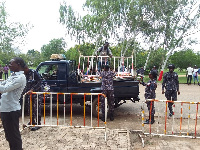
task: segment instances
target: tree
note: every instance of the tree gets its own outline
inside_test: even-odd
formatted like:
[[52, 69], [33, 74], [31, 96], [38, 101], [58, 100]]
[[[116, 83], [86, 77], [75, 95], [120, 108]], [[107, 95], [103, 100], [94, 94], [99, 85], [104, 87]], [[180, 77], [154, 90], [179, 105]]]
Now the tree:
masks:
[[[15, 49], [13, 47], [13, 43], [19, 42], [23, 43], [23, 40], [27, 33], [29, 29], [28, 30], [28, 25], [23, 25], [19, 23], [15, 22], [10, 23], [7, 21], [7, 17], [8, 15], [5, 9], [5, 4], [4, 2], [0, 2], [0, 58], [4, 64], [8, 62], [12, 57], [16, 55], [15, 53]], [[22, 40], [19, 40], [20, 39]]]
[[41, 54], [43, 62], [44, 61], [49, 60], [51, 55], [54, 54], [63, 54], [65, 53], [65, 49], [64, 51], [66, 44], [63, 38], [59, 38], [61, 39], [53, 39], [48, 43], [50, 44], [43, 45], [41, 49]]
[[26, 55], [28, 59], [27, 62], [29, 66], [34, 66], [34, 67], [38, 66], [41, 61], [41, 56], [40, 52], [33, 49], [32, 50], [28, 50], [27, 54]]
[[[164, 67], [169, 57], [175, 49], [179, 48], [187, 43], [190, 44], [194, 41], [192, 39], [186, 40], [187, 37], [193, 29], [197, 32], [199, 30], [197, 24], [200, 16], [199, 13], [199, 7], [195, 14], [191, 15], [195, 8], [194, 7], [198, 0], [169, 0], [165, 1], [155, 0], [119, 0], [115, 1], [111, 0], [87, 0], [84, 6], [84, 8], [88, 10], [88, 15], [82, 17], [73, 11], [73, 9], [65, 4], [61, 5], [60, 10], [60, 22], [66, 26], [68, 32], [71, 36], [75, 36], [78, 41], [89, 39], [92, 41], [99, 41], [101, 42], [96, 42], [96, 46], [104, 40], [111, 38], [118, 42], [115, 43], [126, 43], [121, 50], [121, 57], [126, 53], [127, 49], [131, 47], [131, 42], [136, 41], [139, 43], [147, 43], [150, 50], [156, 50], [161, 47], [165, 50], [169, 51], [169, 55], [163, 57], [163, 67]], [[143, 37], [140, 40], [139, 37]]]
[[175, 52], [170, 58], [170, 62], [176, 65], [176, 68], [179, 68], [181, 70], [186, 69], [189, 65], [193, 66], [199, 64], [197, 63], [198, 57], [191, 49], [187, 49], [187, 50]]
[[[178, 48], [180, 49], [183, 45], [186, 45], [186, 43], [190, 44], [194, 41], [190, 39], [186, 40], [188, 35], [190, 34], [191, 30], [195, 29], [197, 33], [198, 29], [198, 23], [197, 25], [200, 16], [199, 13], [199, 7], [196, 14], [192, 15], [190, 14], [198, 7], [194, 8], [194, 5], [199, 1], [195, 0], [191, 0], [187, 1], [183, 0], [179, 0], [159, 1], [151, 0], [151, 5], [144, 5], [144, 10], [147, 10], [150, 21], [150, 26], [153, 30], [155, 35], [156, 35], [156, 39], [159, 39], [158, 43], [163, 46], [163, 48], [170, 52], [167, 55], [162, 68], [163, 70], [165, 66], [169, 57], [173, 52], [175, 50]], [[150, 16], [150, 15], [154, 16], [152, 20]]]
[[[120, 55], [124, 56], [133, 38], [138, 35], [137, 28], [139, 26], [137, 23], [141, 24], [140, 23], [140, 17], [138, 11], [132, 11], [132, 14], [129, 14], [131, 7], [135, 5], [136, 1], [126, 0], [128, 1], [120, 0], [115, 1], [111, 0], [87, 0], [84, 6], [89, 12], [89, 14], [85, 16], [81, 17], [81, 16], [74, 12], [71, 6], [67, 6], [66, 3], [60, 6], [60, 22], [67, 27], [68, 34], [75, 37], [78, 42], [88, 40], [95, 43], [96, 48], [104, 43], [104, 40], [111, 38], [120, 43], [124, 41], [129, 41], [122, 47], [121, 51], [122, 51]], [[134, 21], [129, 21], [129, 16], [133, 15], [139, 18], [134, 20], [135, 26], [129, 24]], [[137, 21], [135, 24], [135, 20]], [[138, 7], [133, 7], [136, 8]], [[130, 32], [133, 31], [135, 32]]]

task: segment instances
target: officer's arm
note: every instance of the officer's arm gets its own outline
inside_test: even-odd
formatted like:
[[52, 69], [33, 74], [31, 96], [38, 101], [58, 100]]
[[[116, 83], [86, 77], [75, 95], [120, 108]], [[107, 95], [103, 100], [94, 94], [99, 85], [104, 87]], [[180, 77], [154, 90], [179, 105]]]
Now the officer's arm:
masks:
[[112, 58], [112, 52], [108, 47], [109, 56]]
[[97, 56], [99, 51], [102, 49], [100, 48], [95, 51], [95, 55]]
[[178, 94], [179, 96], [180, 93], [179, 88], [179, 84], [178, 75], [177, 73], [176, 83]]
[[32, 87], [31, 86], [31, 90], [36, 91], [38, 91], [39, 88], [41, 88], [41, 84], [42, 80], [39, 74], [35, 71], [34, 70], [34, 75], [36, 84]]

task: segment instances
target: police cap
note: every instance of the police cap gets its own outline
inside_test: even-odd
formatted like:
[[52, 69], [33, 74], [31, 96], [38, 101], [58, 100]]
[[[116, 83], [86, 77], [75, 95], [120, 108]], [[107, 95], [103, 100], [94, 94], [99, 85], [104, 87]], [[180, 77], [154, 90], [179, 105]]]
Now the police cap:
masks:
[[170, 69], [175, 69], [175, 65], [173, 64], [169, 64], [168, 67]]
[[152, 78], [157, 78], [157, 72], [155, 70], [151, 70], [149, 74], [150, 74], [154, 77]]

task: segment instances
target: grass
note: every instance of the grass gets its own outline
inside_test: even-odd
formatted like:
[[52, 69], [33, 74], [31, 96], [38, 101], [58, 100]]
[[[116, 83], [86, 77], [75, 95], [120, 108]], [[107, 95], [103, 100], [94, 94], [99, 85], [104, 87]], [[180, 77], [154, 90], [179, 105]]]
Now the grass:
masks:
[[[186, 84], [187, 82], [187, 78], [185, 77], [179, 77], [178, 80], [179, 78], [179, 83], [182, 84]], [[149, 81], [149, 80], [148, 76], [145, 76], [144, 81], [145, 83]], [[157, 81], [157, 83], [162, 83], [163, 81], [162, 79], [161, 81]]]
[[[181, 71], [180, 71], [177, 69], [175, 69], [174, 72], [175, 72], [179, 75], [178, 80], [179, 78], [179, 83], [182, 84], [186, 84], [187, 83], [186, 72], [185, 70]], [[145, 75], [144, 82], [148, 82], [149, 80], [149, 79], [148, 75]], [[165, 69], [163, 74], [163, 76], [165, 72], [168, 72], [168, 69]], [[162, 83], [162, 79], [161, 81], [157, 81], [157, 83]]]
[[[5, 76], [3, 72], [2, 77], [2, 79], [5, 80]], [[8, 71], [8, 78], [10, 75], [10, 71]]]

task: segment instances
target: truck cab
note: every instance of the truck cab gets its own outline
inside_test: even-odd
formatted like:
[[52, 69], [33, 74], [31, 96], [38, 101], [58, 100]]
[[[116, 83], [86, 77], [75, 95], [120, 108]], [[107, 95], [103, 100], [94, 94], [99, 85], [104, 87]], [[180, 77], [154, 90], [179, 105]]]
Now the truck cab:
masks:
[[76, 63], [75, 61], [67, 60], [55, 60], [51, 61], [47, 61], [40, 63], [36, 70], [42, 77], [43, 79], [43, 83], [49, 85], [50, 87], [50, 92], [68, 92], [68, 91], [67, 87], [72, 86], [77, 86], [78, 82], [77, 76], [76, 69], [75, 67]]

